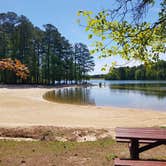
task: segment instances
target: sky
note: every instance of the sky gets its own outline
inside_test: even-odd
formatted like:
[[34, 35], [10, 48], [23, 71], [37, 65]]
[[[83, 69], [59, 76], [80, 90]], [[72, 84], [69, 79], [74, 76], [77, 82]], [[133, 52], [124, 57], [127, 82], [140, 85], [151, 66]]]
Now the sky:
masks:
[[[25, 15], [34, 25], [43, 28], [44, 23], [45, 24], [52, 24], [56, 26], [63, 36], [65, 36], [70, 42], [71, 43], [81, 42], [85, 44], [90, 48], [90, 45], [93, 43], [88, 39], [88, 35], [87, 32], [85, 32], [84, 28], [78, 25], [77, 20], [78, 19], [77, 12], [80, 10], [91, 10], [94, 12], [96, 12], [102, 9], [109, 8], [110, 8], [115, 5], [115, 0], [0, 0], [0, 13], [5, 12], [11, 11], [16, 13], [19, 15]], [[94, 55], [95, 64], [95, 70], [89, 74], [103, 74], [109, 71], [102, 72], [101, 69], [104, 64], [111, 64], [111, 62], [116, 60], [119, 64], [123, 64], [124, 63], [120, 58], [120, 57], [104, 59], [98, 59], [97, 55]], [[147, 21], [153, 22], [154, 21], [158, 18], [158, 12], [160, 8], [160, 4], [161, 0], [156, 0], [157, 4], [152, 8], [150, 10], [147, 16], [146, 17]], [[132, 63], [128, 65], [135, 65], [135, 63], [131, 62]]]

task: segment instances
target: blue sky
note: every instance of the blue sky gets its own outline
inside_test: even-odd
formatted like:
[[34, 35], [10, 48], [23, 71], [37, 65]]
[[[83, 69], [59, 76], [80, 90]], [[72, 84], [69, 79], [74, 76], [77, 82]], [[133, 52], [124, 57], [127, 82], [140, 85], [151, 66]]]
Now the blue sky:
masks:
[[[105, 8], [109, 8], [113, 6], [115, 1], [116, 0], [4, 0], [0, 0], [0, 12], [4, 12], [11, 11], [15, 12], [19, 15], [24, 15], [31, 20], [31, 21], [34, 25], [39, 27], [42, 28], [42, 25], [45, 24], [49, 23], [55, 25], [59, 30], [71, 43], [79, 42], [86, 43], [89, 47], [91, 43], [92, 42], [88, 40], [88, 36], [87, 32], [83, 31], [85, 30], [77, 24], [76, 21], [78, 19], [77, 15], [77, 11], [82, 10], [91, 10], [95, 12]], [[99, 60], [96, 55], [95, 58], [95, 64], [96, 64], [94, 72], [90, 74], [93, 74], [102, 73], [101, 68], [105, 63], [109, 64], [110, 62], [115, 60], [115, 58], [111, 58]], [[161, 0], [156, 0], [157, 4], [151, 9], [150, 10], [147, 16], [147, 20], [151, 22], [157, 19]], [[118, 56], [116, 59], [119, 63], [123, 63], [123, 62]]]

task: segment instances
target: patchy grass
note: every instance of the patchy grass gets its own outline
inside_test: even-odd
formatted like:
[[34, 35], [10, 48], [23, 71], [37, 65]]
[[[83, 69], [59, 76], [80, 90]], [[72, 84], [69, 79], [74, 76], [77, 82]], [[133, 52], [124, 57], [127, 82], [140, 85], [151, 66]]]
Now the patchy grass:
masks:
[[[104, 166], [113, 165], [113, 159], [116, 157], [129, 158], [128, 144], [116, 143], [112, 138], [104, 139], [92, 142], [74, 142], [66, 141], [68, 142], [48, 141], [40, 141], [28, 142], [20, 141], [22, 142], [14, 141], [6, 141], [0, 140], [0, 166], [18, 166], [22, 165], [31, 166], [35, 165], [36, 166], [94, 166]], [[148, 151], [141, 154], [141, 158], [146, 159], [153, 159], [166, 160], [165, 151], [165, 146], [161, 146]]]
[[[17, 138], [31, 138], [36, 141], [22, 141], [4, 140], [0, 140], [0, 166], [50, 166], [104, 166], [113, 165], [113, 160], [115, 157], [124, 158], [129, 158], [128, 144], [118, 143], [111, 138], [112, 134], [112, 130], [96, 129], [78, 129], [67, 128], [49, 127], [37, 126], [39, 127], [15, 128], [0, 128], [0, 137]], [[165, 149], [164, 145], [159, 147], [152, 149], [141, 154], [141, 159], [149, 159], [166, 160]], [[91, 138], [98, 140], [91, 142], [87, 140], [93, 140]]]
[[108, 154], [106, 157], [107, 160], [109, 161], [113, 160], [119, 156], [115, 156], [117, 155], [110, 153], [112, 154]]

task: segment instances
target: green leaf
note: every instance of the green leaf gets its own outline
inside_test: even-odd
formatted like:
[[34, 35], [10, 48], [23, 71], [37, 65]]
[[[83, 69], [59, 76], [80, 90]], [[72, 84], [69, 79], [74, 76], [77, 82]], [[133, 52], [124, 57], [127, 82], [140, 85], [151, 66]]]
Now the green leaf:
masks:
[[101, 71], [106, 71], [106, 69], [107, 68], [103, 67], [102, 66]]
[[104, 36], [102, 36], [102, 40], [105, 40], [107, 38]]
[[90, 39], [94, 36], [91, 34], [90, 34], [88, 35], [88, 39]]
[[95, 50], [91, 50], [90, 53], [90, 54], [94, 54], [95, 52]]

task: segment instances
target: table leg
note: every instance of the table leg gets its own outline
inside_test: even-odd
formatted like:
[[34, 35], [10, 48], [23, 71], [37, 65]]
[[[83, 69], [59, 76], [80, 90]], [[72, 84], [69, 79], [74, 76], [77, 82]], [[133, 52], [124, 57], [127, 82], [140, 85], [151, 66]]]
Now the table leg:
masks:
[[130, 155], [131, 159], [139, 159], [139, 143], [137, 139], [131, 139], [131, 141], [129, 147], [130, 151]]

